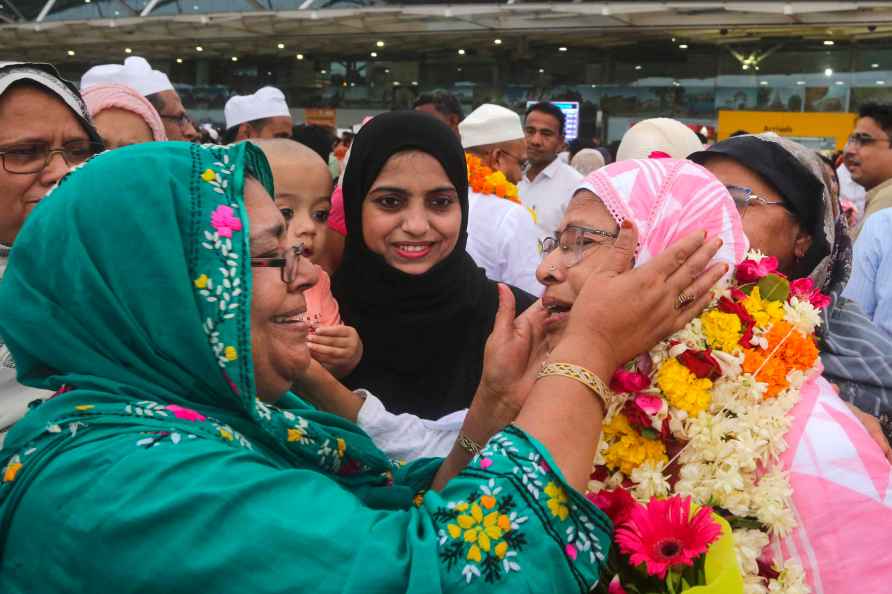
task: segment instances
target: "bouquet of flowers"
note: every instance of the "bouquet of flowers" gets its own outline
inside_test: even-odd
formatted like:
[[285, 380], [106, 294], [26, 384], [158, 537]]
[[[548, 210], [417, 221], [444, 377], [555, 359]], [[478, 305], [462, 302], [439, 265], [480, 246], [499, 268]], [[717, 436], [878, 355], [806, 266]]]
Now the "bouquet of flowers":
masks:
[[[609, 571], [616, 578], [602, 588], [613, 593], [690, 592], [807, 593], [803, 571], [797, 564], [772, 559], [766, 549], [772, 536], [786, 536], [796, 525], [791, 503], [792, 489], [778, 457], [786, 448], [785, 435], [793, 422], [790, 415], [805, 381], [819, 370], [815, 331], [820, 323], [820, 309], [830, 304], [808, 278], [791, 282], [777, 271], [777, 260], [752, 251], [736, 269], [731, 285], [717, 290], [712, 304], [686, 327], [616, 372], [610, 386], [619, 395], [604, 419], [603, 433], [589, 487], [591, 499], [613, 518], [617, 533]], [[726, 536], [732, 541], [736, 555], [722, 555], [729, 545]]]

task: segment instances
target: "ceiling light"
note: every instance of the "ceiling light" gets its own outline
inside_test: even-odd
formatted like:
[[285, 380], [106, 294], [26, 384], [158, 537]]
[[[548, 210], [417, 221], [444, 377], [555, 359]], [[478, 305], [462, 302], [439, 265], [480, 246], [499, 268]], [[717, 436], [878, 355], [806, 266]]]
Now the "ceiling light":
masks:
[[125, 48], [124, 51], [126, 54], [130, 54], [132, 53], [132, 49], [130, 48]]
[[742, 70], [747, 71], [745, 70], [749, 70], [750, 67], [749, 64], [743, 64], [742, 66]]
[[871, 68], [875, 68], [873, 69], [879, 68], [879, 64], [877, 63], [873, 63], [872, 65], [871, 63]]
[[393, 81], [393, 86], [400, 86], [400, 82], [398, 81]]
[[298, 60], [302, 60], [304, 59], [304, 55], [300, 53], [296, 54], [296, 59]]
[[802, 86], [806, 84], [806, 81], [797, 81], [796, 84], [800, 86]]
[[72, 57], [76, 55], [76, 52], [73, 50], [68, 50], [67, 53], [67, 55]]
[[375, 58], [379, 57], [378, 56], [377, 52], [371, 52], [370, 55], [370, 57]]
[[496, 45], [500, 45], [502, 44], [502, 40], [498, 38], [493, 41], [493, 43]]
[[90, 0], [84, 0], [86, 4], [88, 4], [92, 1]]
[[385, 45], [384, 41], [380, 40], [376, 42], [376, 46], [379, 48], [383, 48]]
[[327, 70], [325, 69], [323, 69], [319, 72], [323, 75], [327, 74]]
[[678, 81], [674, 81], [673, 80], [672, 85], [676, 87], [680, 86], [680, 83]]
[[883, 80], [879, 80], [875, 82], [877, 83], [875, 84], [880, 85], [884, 85], [885, 83], [885, 81]]
[[412, 86], [418, 86], [419, 83], [416, 81], [412, 81]]
[[183, 59], [181, 58], [177, 58], [176, 61], [178, 64], [182, 64], [183, 63]]
[[238, 57], [234, 56], [232, 56], [231, 61], [236, 62], [238, 61]]
[[563, 52], [567, 52], [569, 48], [562, 46], [558, 48], [558, 51]]
[[824, 71], [824, 75], [828, 77], [832, 77], [833, 75], [833, 69], [831, 68], [826, 68]]
[[385, 71], [386, 74], [389, 74], [390, 73], [390, 69], [388, 68], [386, 68]]
[[688, 49], [688, 44], [680, 44], [678, 47], [683, 50]]
[[195, 49], [197, 52], [201, 52], [203, 51], [203, 47], [199, 45], [195, 47]]
[[462, 72], [462, 68], [460, 67], [458, 67], [457, 70], [458, 72]]
[[597, 88], [597, 84], [591, 84], [591, 88]]
[[769, 83], [766, 81], [760, 81], [760, 85], [765, 86]]
[[277, 48], [281, 50], [286, 48], [284, 43], [278, 43], [277, 46]]
[[676, 38], [674, 37], [672, 37], [671, 40], [674, 44], [676, 42]]
[[541, 68], [537, 71], [541, 74], [545, 73], [545, 70], [542, 68]]
[[458, 52], [459, 55], [465, 55], [466, 53], [464, 49], [459, 49]]
[[825, 40], [824, 42], [823, 40], [823, 45], [828, 46], [832, 46], [835, 44], [833, 40]]
[[844, 81], [836, 81], [835, 84], [838, 85], [843, 85], [845, 84]]
[[642, 69], [643, 67], [641, 65], [637, 65], [633, 68], [637, 71], [643, 70]]

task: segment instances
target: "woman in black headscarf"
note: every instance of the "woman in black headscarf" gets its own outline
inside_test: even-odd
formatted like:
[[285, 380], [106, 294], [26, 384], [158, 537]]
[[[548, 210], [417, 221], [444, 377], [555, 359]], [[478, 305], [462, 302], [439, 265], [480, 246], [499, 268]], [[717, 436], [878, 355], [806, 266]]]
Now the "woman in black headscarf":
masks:
[[[347, 236], [343, 262], [333, 279], [333, 291], [339, 303], [343, 321], [357, 329], [364, 343], [364, 359], [344, 381], [349, 388], [365, 388], [376, 394], [391, 412], [413, 414], [432, 419], [468, 406], [481, 379], [484, 345], [492, 329], [498, 305], [498, 289], [466, 252], [468, 213], [468, 188], [466, 162], [460, 143], [451, 128], [426, 114], [413, 112], [393, 112], [377, 116], [363, 127], [354, 140], [343, 186]], [[532, 304], [536, 298], [513, 287], [518, 313]], [[387, 220], [399, 221], [386, 237], [378, 233]], [[384, 170], [389, 180], [386, 189], [375, 185]]]

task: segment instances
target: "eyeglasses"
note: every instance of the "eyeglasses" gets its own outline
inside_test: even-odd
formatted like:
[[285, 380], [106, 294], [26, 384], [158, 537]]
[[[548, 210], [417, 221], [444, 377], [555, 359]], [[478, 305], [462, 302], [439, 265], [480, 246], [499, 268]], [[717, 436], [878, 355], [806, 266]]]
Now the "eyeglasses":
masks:
[[771, 206], [775, 205], [782, 206], [786, 209], [786, 203], [783, 201], [770, 201], [754, 194], [751, 188], [729, 185], [726, 188], [734, 201], [740, 215], [743, 216], [749, 207], [754, 205], [761, 206]]
[[588, 249], [612, 245], [618, 236], [619, 232], [610, 232], [603, 230], [573, 225], [568, 225], [564, 230], [553, 237], [547, 237], [542, 242], [543, 257], [560, 248], [561, 262], [566, 269], [578, 264], [583, 258]]
[[866, 133], [853, 133], [848, 138], [848, 144], [855, 148], [870, 146], [877, 142], [886, 142], [892, 144], [892, 139], [888, 138], [875, 138]]
[[159, 114], [162, 119], [173, 122], [182, 130], [191, 125], [194, 127], [194, 123], [192, 119], [185, 113], [177, 116], [175, 115], [169, 115]]
[[269, 258], [250, 258], [251, 267], [260, 267], [279, 268], [282, 282], [289, 285], [294, 282], [297, 277], [300, 265], [300, 258], [304, 252], [304, 247], [301, 243], [300, 245], [292, 246], [286, 250], [285, 257]]
[[501, 152], [507, 155], [516, 161], [521, 169], [526, 169], [529, 164], [529, 159], [522, 159], [509, 152], [506, 150], [502, 149]]
[[47, 143], [28, 143], [12, 146], [0, 151], [4, 170], [13, 174], [30, 174], [42, 172], [49, 164], [55, 154], [61, 154], [66, 163], [71, 167], [83, 163], [92, 156], [104, 150], [104, 146], [100, 143], [79, 140], [65, 143], [62, 148], [51, 148]]

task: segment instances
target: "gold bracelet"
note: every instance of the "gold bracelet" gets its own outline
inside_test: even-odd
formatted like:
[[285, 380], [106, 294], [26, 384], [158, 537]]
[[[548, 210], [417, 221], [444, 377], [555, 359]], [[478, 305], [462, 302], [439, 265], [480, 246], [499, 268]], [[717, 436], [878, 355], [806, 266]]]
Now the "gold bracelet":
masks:
[[544, 363], [537, 375], [537, 379], [549, 376], [561, 376], [575, 380], [583, 384], [597, 396], [602, 406], [604, 415], [606, 414], [610, 403], [613, 399], [614, 395], [607, 385], [595, 374], [589, 370], [580, 366], [567, 363]]
[[478, 455], [483, 448], [482, 446], [463, 432], [459, 432], [458, 441], [459, 444], [462, 448], [473, 456]]

